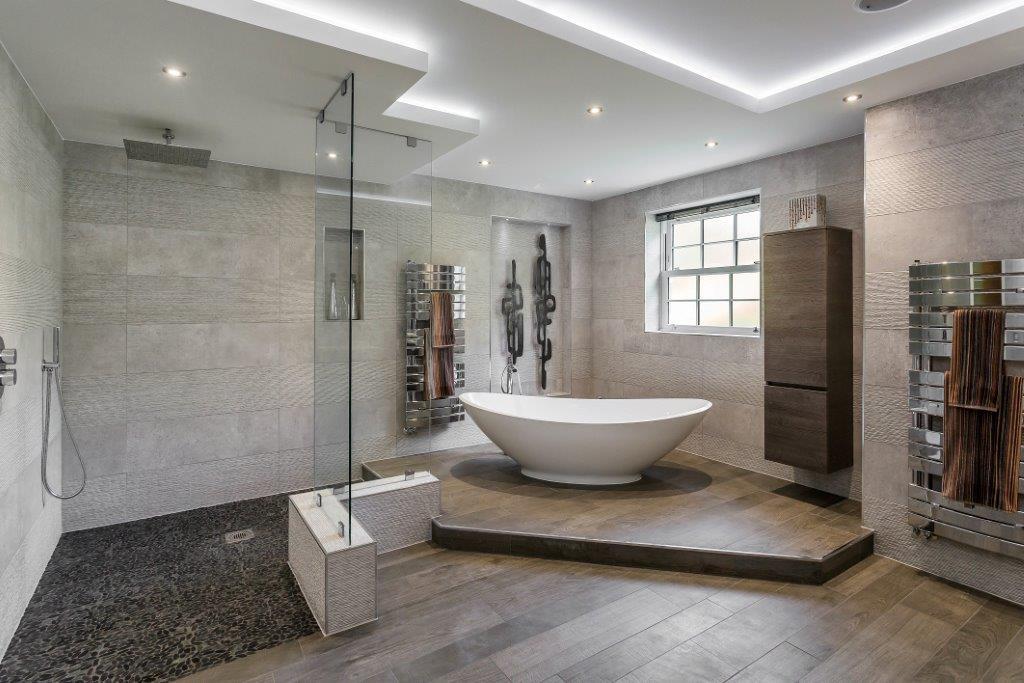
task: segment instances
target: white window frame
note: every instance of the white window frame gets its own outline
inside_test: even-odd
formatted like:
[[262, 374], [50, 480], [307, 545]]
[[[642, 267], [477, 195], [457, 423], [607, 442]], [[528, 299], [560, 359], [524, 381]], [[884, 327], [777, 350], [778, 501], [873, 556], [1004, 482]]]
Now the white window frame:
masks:
[[[759, 242], [759, 257], [753, 264], [710, 268], [682, 269], [673, 269], [672, 225], [684, 221], [680, 219], [660, 221], [660, 261], [661, 269], [658, 286], [660, 321], [659, 327], [660, 331], [687, 334], [725, 335], [759, 337], [761, 324], [754, 327], [722, 326], [681, 325], [669, 325], [669, 278], [679, 276], [691, 276], [761, 272], [761, 255], [764, 245]], [[728, 208], [694, 215], [692, 219], [702, 221], [726, 215], [735, 215], [762, 210], [759, 202], [744, 206]], [[730, 278], [729, 302], [730, 306], [730, 319], [732, 315], [732, 279]], [[763, 316], [762, 296], [760, 291], [758, 297], [759, 310]], [[735, 218], [734, 220], [733, 247], [738, 250], [738, 242], [735, 238]], [[700, 291], [698, 279], [697, 303], [699, 316]], [[702, 228], [700, 246], [703, 254], [704, 245]], [[758, 240], [764, 238], [759, 230]], [[734, 253], [734, 261], [738, 260]]]

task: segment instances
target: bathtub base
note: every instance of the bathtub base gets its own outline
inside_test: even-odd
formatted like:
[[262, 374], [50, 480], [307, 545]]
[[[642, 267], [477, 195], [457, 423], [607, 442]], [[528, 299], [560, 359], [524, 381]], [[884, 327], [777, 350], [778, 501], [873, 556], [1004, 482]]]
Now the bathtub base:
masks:
[[570, 475], [559, 473], [549, 473], [521, 467], [521, 472], [524, 476], [543, 481], [566, 484], [593, 486], [621, 485], [637, 482], [643, 477], [639, 474], [629, 475]]

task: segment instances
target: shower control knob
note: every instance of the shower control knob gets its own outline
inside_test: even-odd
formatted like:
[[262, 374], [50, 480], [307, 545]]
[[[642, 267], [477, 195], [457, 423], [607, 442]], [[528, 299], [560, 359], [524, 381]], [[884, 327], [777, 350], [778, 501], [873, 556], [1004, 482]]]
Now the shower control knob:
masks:
[[0, 348], [0, 364], [7, 365], [12, 365], [16, 364], [17, 358], [17, 350], [12, 348]]
[[1, 371], [0, 372], [0, 387], [14, 386], [17, 382], [17, 371], [13, 369], [6, 369]]

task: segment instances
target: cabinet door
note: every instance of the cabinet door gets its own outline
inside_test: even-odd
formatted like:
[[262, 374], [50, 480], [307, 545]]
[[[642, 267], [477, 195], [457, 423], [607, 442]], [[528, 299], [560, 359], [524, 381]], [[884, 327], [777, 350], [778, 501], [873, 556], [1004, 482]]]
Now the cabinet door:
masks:
[[764, 336], [765, 378], [766, 382], [822, 388], [827, 387], [827, 298], [828, 290], [826, 261], [827, 235], [824, 229], [765, 234], [763, 259], [764, 299]]
[[765, 400], [765, 459], [818, 472], [830, 472], [828, 445], [828, 392], [824, 390], [774, 386], [765, 386], [764, 396]]

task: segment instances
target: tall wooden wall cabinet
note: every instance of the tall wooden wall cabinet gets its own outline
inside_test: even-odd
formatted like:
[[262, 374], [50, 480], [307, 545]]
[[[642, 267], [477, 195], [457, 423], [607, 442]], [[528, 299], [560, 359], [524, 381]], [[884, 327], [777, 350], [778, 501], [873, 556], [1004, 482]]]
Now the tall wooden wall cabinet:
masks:
[[764, 235], [762, 262], [764, 320], [763, 325], [765, 378], [764, 398], [765, 459], [826, 474], [853, 466], [852, 310], [852, 232], [834, 227], [792, 230]]

